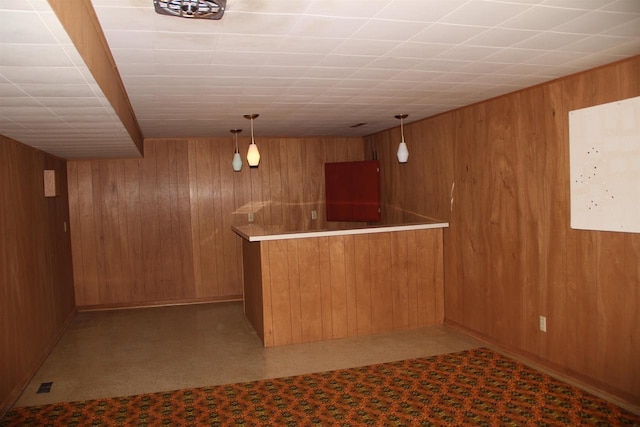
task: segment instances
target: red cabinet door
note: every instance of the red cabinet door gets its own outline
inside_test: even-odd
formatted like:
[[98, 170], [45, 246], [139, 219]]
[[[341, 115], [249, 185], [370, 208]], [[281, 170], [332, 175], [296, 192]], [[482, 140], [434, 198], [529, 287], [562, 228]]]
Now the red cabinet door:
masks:
[[377, 160], [366, 161], [326, 163], [325, 168], [326, 208], [327, 221], [350, 221], [375, 222], [381, 220], [380, 185], [380, 166]]

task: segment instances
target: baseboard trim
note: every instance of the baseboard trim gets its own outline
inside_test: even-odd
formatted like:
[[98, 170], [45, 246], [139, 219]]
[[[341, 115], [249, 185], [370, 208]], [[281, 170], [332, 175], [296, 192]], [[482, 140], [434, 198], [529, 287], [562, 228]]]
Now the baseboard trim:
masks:
[[444, 325], [469, 336], [481, 342], [485, 345], [493, 350], [533, 368], [543, 372], [565, 382], [617, 405], [637, 415], [640, 415], [640, 407], [632, 402], [633, 396], [628, 396], [628, 394], [601, 383], [577, 372], [574, 372], [569, 369], [539, 357], [533, 354], [516, 349], [503, 346], [497, 343], [489, 337], [467, 328], [455, 322], [445, 319]]
[[5, 415], [17, 401], [37, 372], [58, 343], [76, 315], [78, 311], [76, 308], [73, 308], [63, 323], [61, 327], [49, 345], [44, 349], [33, 368], [29, 370], [27, 374], [23, 378], [13, 389], [8, 395], [4, 401], [0, 403], [0, 419], [2, 419]]

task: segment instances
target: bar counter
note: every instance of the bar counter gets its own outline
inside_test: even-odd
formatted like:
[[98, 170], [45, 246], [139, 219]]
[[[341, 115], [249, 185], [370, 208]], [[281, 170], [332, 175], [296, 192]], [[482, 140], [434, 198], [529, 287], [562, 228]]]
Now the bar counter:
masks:
[[444, 222], [424, 220], [412, 223], [345, 226], [331, 226], [316, 230], [287, 230], [280, 226], [261, 226], [256, 223], [232, 228], [242, 239], [245, 313], [266, 347], [367, 335], [442, 324], [444, 315], [443, 260], [442, 229], [449, 225]]

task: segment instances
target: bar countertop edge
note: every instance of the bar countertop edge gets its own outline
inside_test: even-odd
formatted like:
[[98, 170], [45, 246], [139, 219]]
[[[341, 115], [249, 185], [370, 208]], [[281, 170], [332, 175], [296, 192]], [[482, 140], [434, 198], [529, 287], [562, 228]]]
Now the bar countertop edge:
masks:
[[377, 226], [371, 226], [359, 228], [350, 228], [331, 230], [299, 231], [285, 232], [275, 230], [273, 227], [263, 227], [256, 224], [252, 224], [240, 226], [232, 226], [232, 230], [241, 237], [250, 242], [291, 239], [338, 236], [406, 231], [441, 228], [448, 228], [449, 222], [425, 222], [419, 223]]

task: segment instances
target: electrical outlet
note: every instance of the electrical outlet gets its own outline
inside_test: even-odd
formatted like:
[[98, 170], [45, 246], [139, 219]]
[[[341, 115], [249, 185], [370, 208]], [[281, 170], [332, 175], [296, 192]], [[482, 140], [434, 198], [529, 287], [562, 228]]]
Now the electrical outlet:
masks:
[[311, 219], [313, 220], [317, 219], [317, 212], [316, 210], [312, 210], [311, 213]]
[[248, 222], [253, 222], [254, 220], [254, 216], [253, 212], [249, 212], [248, 215]]
[[546, 316], [540, 316], [539, 319], [539, 327], [540, 331], [545, 332], [547, 332]]

